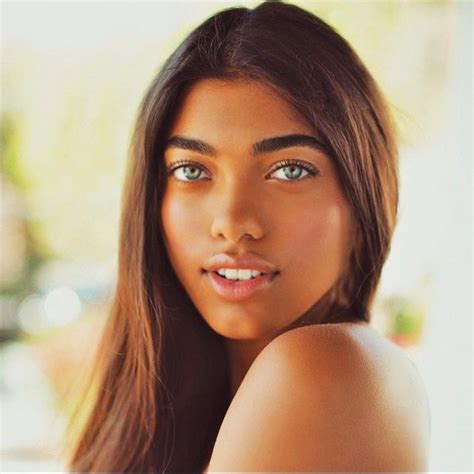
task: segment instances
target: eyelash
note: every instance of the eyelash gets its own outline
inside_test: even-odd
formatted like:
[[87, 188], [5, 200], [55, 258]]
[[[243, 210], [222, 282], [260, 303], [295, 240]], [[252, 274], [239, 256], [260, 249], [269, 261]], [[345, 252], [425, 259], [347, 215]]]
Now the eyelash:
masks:
[[[308, 173], [308, 176], [302, 178], [296, 179], [289, 179], [285, 180], [279, 179], [279, 181], [301, 181], [305, 179], [312, 178], [317, 176], [321, 173], [317, 168], [311, 165], [306, 162], [296, 159], [289, 159], [278, 162], [269, 172], [269, 176], [270, 175], [280, 169], [285, 167], [292, 166], [296, 166], [300, 167]], [[191, 166], [199, 169], [203, 171], [206, 169], [203, 166], [195, 162], [183, 160], [170, 164], [167, 168], [167, 175], [168, 177], [172, 176], [175, 171], [180, 168], [187, 166]], [[202, 179], [197, 179], [193, 180], [178, 180], [182, 182], [188, 182], [199, 181]]]

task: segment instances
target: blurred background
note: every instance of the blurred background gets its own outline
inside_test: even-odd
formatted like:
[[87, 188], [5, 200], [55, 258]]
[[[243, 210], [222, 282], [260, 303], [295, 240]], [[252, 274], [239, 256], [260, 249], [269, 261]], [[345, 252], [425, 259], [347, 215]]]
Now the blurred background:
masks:
[[[235, 5], [254, 6], [259, 2], [1, 2], [1, 94], [0, 231], [1, 253], [0, 282], [0, 349], [1, 471], [64, 471], [64, 429], [74, 407], [111, 300], [115, 276], [120, 196], [128, 145], [136, 109], [146, 87], [161, 64], [190, 30], [215, 11]], [[294, 2], [322, 17], [349, 40], [378, 81], [390, 104], [400, 131], [400, 161], [401, 193], [400, 216], [389, 261], [386, 265], [374, 313], [373, 326], [403, 348], [419, 368], [430, 398], [432, 421], [430, 471], [472, 471], [472, 59], [472, 31], [473, 5], [470, 1], [371, 1]]]

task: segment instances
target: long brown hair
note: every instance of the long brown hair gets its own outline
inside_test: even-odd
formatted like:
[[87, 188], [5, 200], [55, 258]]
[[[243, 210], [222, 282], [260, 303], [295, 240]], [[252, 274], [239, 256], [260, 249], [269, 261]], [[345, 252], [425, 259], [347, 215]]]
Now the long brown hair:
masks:
[[172, 270], [164, 247], [160, 219], [160, 206], [166, 183], [162, 155], [165, 138], [187, 90], [198, 81], [206, 78], [249, 79], [260, 81], [273, 88], [288, 101], [324, 142], [335, 164], [358, 227], [355, 248], [339, 281], [295, 324], [324, 323], [352, 320], [369, 320], [371, 304], [388, 251], [395, 222], [398, 196], [396, 152], [391, 121], [384, 101], [373, 79], [347, 42], [322, 20], [298, 7], [278, 2], [265, 2], [254, 9], [236, 8], [225, 10], [208, 19], [191, 33], [167, 61], [148, 89], [139, 110], [131, 151], [123, 202], [119, 256], [118, 282], [112, 310], [101, 345], [99, 388], [93, 409], [71, 460], [71, 468], [76, 471], [145, 472], [202, 471], [208, 462], [217, 433], [230, 400], [227, 360], [222, 338], [205, 324]]

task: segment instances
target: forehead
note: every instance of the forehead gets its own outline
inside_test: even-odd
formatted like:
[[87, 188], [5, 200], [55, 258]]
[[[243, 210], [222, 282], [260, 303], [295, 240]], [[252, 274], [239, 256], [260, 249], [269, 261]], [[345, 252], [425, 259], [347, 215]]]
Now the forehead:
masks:
[[231, 139], [252, 141], [263, 137], [299, 133], [314, 134], [313, 130], [305, 124], [291, 104], [287, 101], [272, 88], [260, 82], [247, 80], [231, 80], [207, 79], [199, 82], [189, 90], [179, 110], [169, 135], [180, 134], [192, 135], [200, 138], [204, 136], [210, 140]]

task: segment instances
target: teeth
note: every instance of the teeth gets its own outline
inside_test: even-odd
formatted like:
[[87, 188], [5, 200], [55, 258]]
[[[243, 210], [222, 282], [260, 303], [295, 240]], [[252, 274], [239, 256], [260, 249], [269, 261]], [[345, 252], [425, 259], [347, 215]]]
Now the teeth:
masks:
[[249, 280], [258, 276], [262, 274], [262, 272], [256, 270], [246, 269], [226, 269], [222, 268], [217, 270], [217, 273], [221, 276], [231, 280]]

